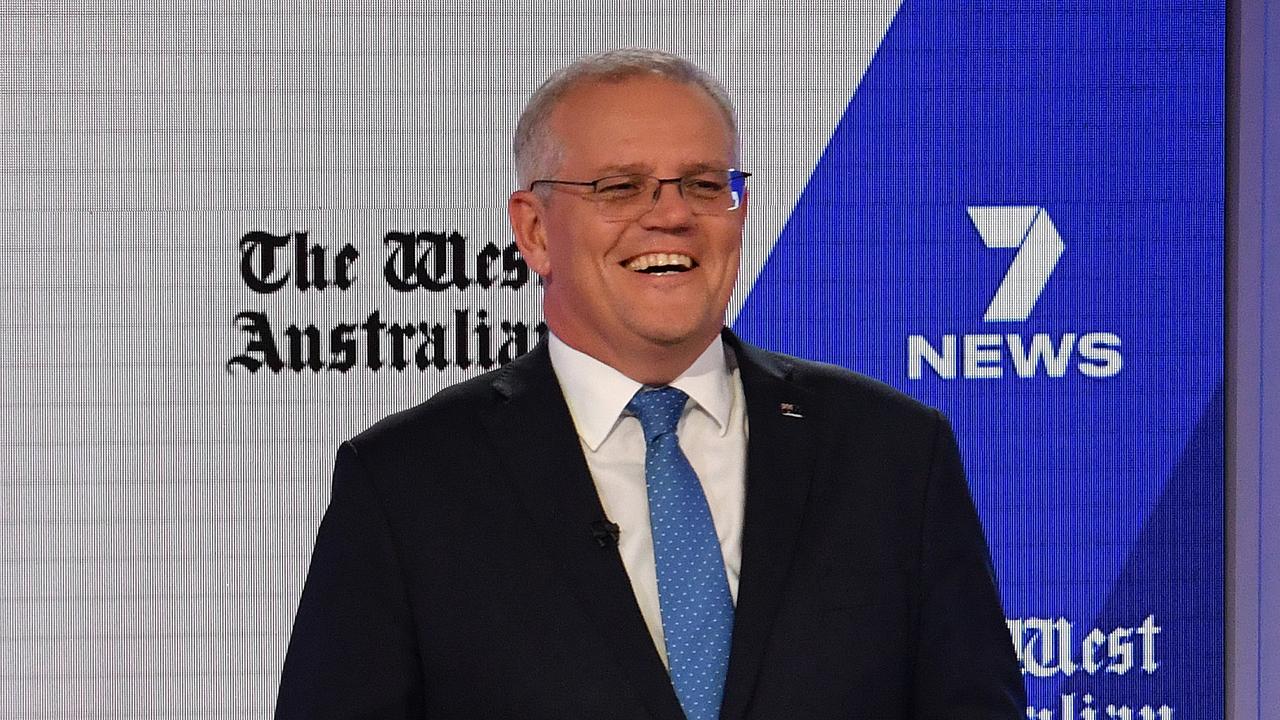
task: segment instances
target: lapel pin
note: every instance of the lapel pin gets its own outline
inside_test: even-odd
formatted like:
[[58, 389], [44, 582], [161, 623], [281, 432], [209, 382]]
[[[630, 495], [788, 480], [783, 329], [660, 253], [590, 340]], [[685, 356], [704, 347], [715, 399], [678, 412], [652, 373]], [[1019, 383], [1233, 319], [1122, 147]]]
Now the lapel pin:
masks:
[[784, 402], [780, 404], [780, 410], [781, 414], [788, 417], [803, 418], [804, 416], [800, 407], [792, 403]]

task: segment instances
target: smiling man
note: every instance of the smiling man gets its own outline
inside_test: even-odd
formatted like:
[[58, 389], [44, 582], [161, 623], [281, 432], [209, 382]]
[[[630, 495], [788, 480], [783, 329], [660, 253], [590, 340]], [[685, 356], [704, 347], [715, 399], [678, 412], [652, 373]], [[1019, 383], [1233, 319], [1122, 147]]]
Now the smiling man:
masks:
[[520, 251], [544, 281], [549, 341], [498, 371], [455, 386], [343, 443], [286, 659], [277, 712], [280, 718], [820, 718], [1016, 718], [1024, 714], [1023, 690], [981, 532], [949, 427], [936, 412], [867, 377], [749, 347], [724, 328], [725, 310], [736, 278], [748, 199], [732, 105], [718, 82], [678, 56], [628, 49], [585, 58], [557, 73], [534, 93], [519, 123], [514, 146], [521, 187], [509, 197], [509, 214]]
[[[551, 88], [555, 102], [541, 128], [529, 128], [536, 114], [518, 128], [517, 159], [524, 191], [513, 193], [509, 206], [517, 241], [524, 257], [545, 281], [544, 317], [557, 339], [638, 381], [663, 385], [678, 376], [718, 337], [737, 274], [745, 215], [744, 174], [737, 169], [736, 135], [732, 117], [703, 86], [656, 75]], [[558, 85], [573, 79], [560, 76]]]

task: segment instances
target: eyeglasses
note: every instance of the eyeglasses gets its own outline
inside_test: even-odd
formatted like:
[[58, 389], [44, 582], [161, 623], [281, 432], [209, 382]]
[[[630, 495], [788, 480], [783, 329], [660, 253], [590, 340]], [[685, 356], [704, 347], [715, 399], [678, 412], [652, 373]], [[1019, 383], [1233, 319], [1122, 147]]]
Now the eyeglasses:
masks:
[[732, 168], [727, 170], [704, 171], [676, 178], [660, 178], [644, 174], [626, 174], [610, 176], [591, 181], [572, 181], [545, 179], [532, 182], [529, 187], [531, 191], [540, 184], [588, 187], [590, 191], [579, 196], [595, 203], [600, 214], [607, 219], [635, 219], [651, 210], [656, 204], [663, 185], [674, 184], [692, 212], [699, 215], [718, 215], [736, 210], [741, 206], [745, 191], [745, 180], [752, 175]]

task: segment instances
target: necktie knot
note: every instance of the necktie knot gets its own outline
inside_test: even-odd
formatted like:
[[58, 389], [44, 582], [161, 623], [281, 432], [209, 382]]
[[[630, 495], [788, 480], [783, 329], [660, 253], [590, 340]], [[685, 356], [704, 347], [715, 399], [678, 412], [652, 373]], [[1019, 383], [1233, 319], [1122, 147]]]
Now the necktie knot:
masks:
[[627, 407], [637, 418], [642, 426], [646, 442], [649, 443], [661, 435], [675, 431], [688, 397], [684, 392], [674, 387], [666, 386], [657, 389], [649, 390], [642, 389], [635, 394]]

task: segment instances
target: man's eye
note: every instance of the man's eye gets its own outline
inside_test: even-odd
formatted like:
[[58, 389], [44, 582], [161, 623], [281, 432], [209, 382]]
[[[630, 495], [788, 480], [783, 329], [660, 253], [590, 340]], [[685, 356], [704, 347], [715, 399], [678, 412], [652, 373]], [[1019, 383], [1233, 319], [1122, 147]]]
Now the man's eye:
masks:
[[612, 198], [622, 198], [635, 195], [641, 191], [642, 187], [639, 182], [629, 179], [618, 179], [605, 182], [599, 182], [595, 193], [607, 199]]
[[726, 191], [729, 185], [725, 182], [703, 178], [692, 178], [685, 183], [685, 190], [696, 195], [706, 197], [715, 197], [720, 195]]

